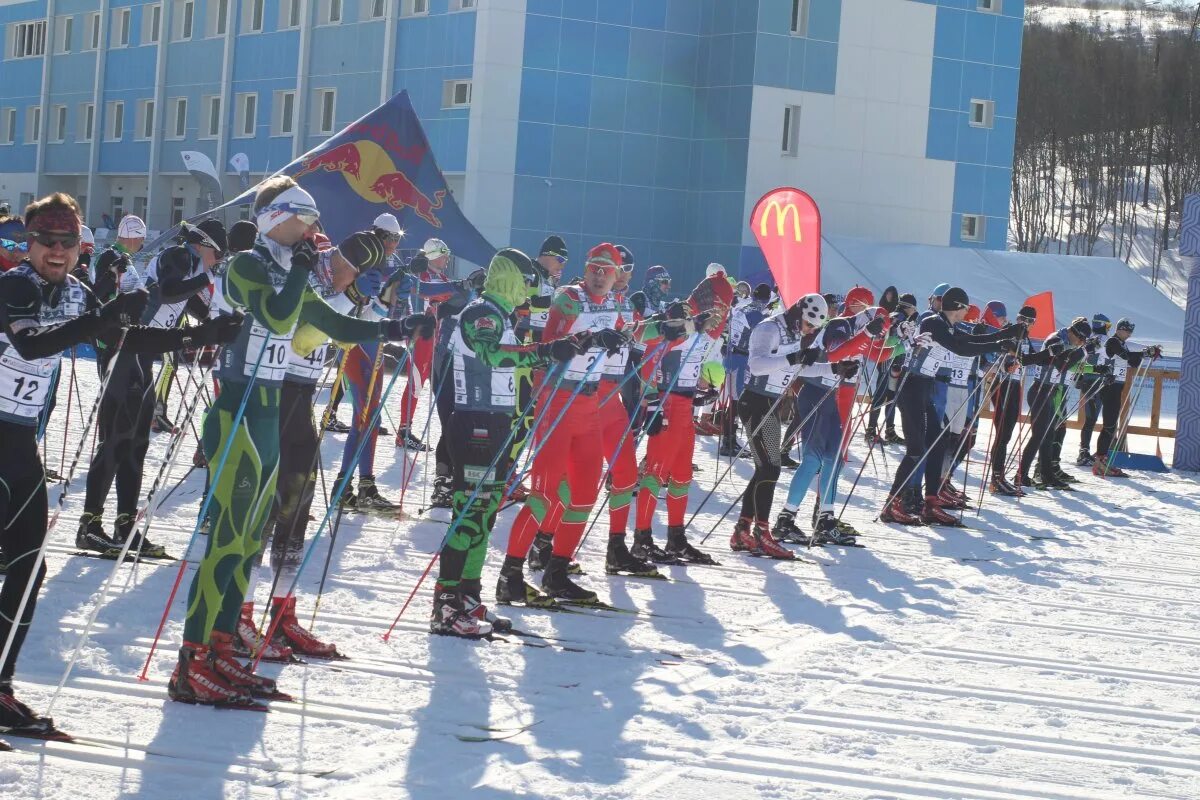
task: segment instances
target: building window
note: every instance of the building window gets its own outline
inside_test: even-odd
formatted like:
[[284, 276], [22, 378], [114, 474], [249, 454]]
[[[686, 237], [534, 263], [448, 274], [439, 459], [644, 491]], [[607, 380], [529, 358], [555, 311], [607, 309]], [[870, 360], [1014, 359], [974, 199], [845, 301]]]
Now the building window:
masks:
[[128, 7], [113, 9], [112, 24], [112, 35], [110, 41], [110, 47], [115, 48], [128, 46], [130, 41], [130, 23], [131, 9]]
[[187, 99], [182, 97], [179, 97], [170, 99], [170, 119], [168, 131], [166, 138], [173, 139], [181, 139], [185, 137], [187, 126]]
[[13, 108], [0, 109], [0, 144], [10, 145], [14, 143], [17, 120], [17, 110]]
[[67, 16], [58, 18], [57, 52], [63, 54], [71, 52], [73, 33], [73, 16]]
[[978, 0], [977, 8], [979, 11], [997, 14], [1002, 13], [1002, 0]]
[[280, 7], [280, 17], [279, 26], [281, 29], [290, 28], [299, 28], [301, 20], [301, 10], [302, 0], [281, 0]]
[[316, 133], [326, 134], [334, 132], [336, 101], [336, 89], [316, 89], [314, 95], [314, 105]]
[[458, 108], [470, 106], [472, 93], [472, 81], [453, 80], [444, 82], [443, 99], [443, 108]]
[[91, 142], [93, 138], [94, 127], [95, 107], [93, 103], [85, 103], [80, 105], [79, 110], [79, 125], [77, 133], [77, 141], [82, 142]]
[[45, 52], [46, 30], [46, 20], [40, 20], [32, 22], [16, 23], [9, 26], [10, 35], [9, 50], [9, 58], [21, 58], [42, 56]]
[[251, 137], [255, 136], [256, 131], [257, 99], [257, 93], [241, 93], [236, 96], [236, 107], [235, 136], [240, 138]]
[[161, 29], [161, 18], [162, 6], [157, 4], [144, 7], [143, 16], [143, 26], [141, 42], [144, 44], [154, 44], [159, 42]]
[[135, 196], [133, 199], [133, 214], [141, 219], [145, 220], [147, 215], [147, 197], [143, 196]]
[[402, 0], [402, 15], [407, 16], [428, 14], [429, 8], [429, 4], [428, 0]]
[[458, 4], [458, 8], [464, 10], [472, 9], [476, 8], [477, 0], [457, 0]]
[[142, 140], [147, 140], [153, 138], [154, 130], [155, 102], [151, 99], [145, 99], [138, 102], [136, 129], [137, 133], [135, 138]]
[[321, 15], [320, 19], [322, 24], [337, 24], [341, 22], [343, 11], [342, 0], [320, 0]]
[[188, 40], [192, 39], [194, 18], [194, 4], [193, 0], [176, 0], [178, 7], [175, 17], [175, 40]]
[[184, 216], [185, 198], [181, 197], [172, 197], [171, 225], [179, 225], [183, 220]]
[[65, 141], [67, 122], [67, 107], [64, 105], [57, 105], [52, 108], [52, 124], [51, 141], [59, 143]]
[[123, 134], [123, 121], [124, 105], [123, 101], [109, 101], [107, 105], [106, 121], [107, 125], [106, 136], [106, 141], [120, 141]]
[[973, 127], [992, 128], [994, 123], [994, 101], [988, 100], [971, 99], [970, 104], [970, 125]]
[[292, 135], [294, 130], [295, 91], [278, 91], [274, 93], [272, 110], [273, 114], [272, 125], [272, 134], [277, 136]]
[[229, 24], [229, 8], [230, 0], [210, 0], [209, 7], [209, 24], [210, 36], [215, 37], [224, 36], [227, 32]]
[[221, 96], [206, 96], [203, 101], [204, 115], [204, 119], [201, 131], [201, 138], [215, 138], [219, 135], [221, 120]]
[[790, 30], [792, 34], [800, 36], [807, 36], [809, 23], [810, 0], [791, 0], [791, 7]]
[[387, 4], [387, 0], [365, 0], [365, 16], [370, 19], [382, 19], [386, 14]]
[[801, 107], [797, 105], [784, 106], [781, 153], [786, 156], [797, 156], [799, 149], [799, 132]]
[[30, 106], [27, 114], [26, 121], [27, 126], [26, 133], [26, 144], [37, 144], [40, 138], [41, 128], [41, 106]]
[[111, 207], [111, 213], [112, 219], [118, 221], [125, 216], [124, 204], [124, 200], [123, 196], [114, 196], [116, 195], [110, 197]]
[[985, 218], [981, 215], [964, 214], [962, 218], [960, 234], [960, 238], [964, 241], [977, 242], [982, 242], [985, 238]]
[[86, 16], [85, 21], [85, 43], [84, 50], [98, 50], [100, 45], [101, 31], [101, 21], [99, 13], [91, 13]]
[[[247, 32], [262, 32], [264, 27], [265, 0], [248, 0], [244, 7], [244, 15], [245, 13], [244, 25]], [[301, 0], [292, 0], [292, 4], [298, 7]]]

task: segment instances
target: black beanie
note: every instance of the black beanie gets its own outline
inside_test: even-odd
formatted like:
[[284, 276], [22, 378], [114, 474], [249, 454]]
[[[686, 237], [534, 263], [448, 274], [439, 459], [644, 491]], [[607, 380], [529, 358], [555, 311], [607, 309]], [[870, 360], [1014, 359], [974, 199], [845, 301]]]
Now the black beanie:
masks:
[[950, 287], [942, 296], [942, 311], [950, 311], [966, 309], [970, 306], [968, 294], [960, 287]]
[[249, 220], [238, 220], [231, 228], [228, 235], [228, 246], [231, 251], [238, 252], [252, 249], [257, 235], [257, 226]]
[[770, 286], [765, 283], [759, 283], [754, 289], [752, 295], [755, 299], [761, 302], [767, 302], [771, 299], [772, 291]]
[[551, 235], [544, 240], [539, 252], [539, 257], [548, 255], [560, 257], [564, 259], [568, 258], [568, 250], [562, 238], [556, 235]]
[[219, 254], [223, 254], [227, 249], [228, 244], [226, 230], [223, 224], [220, 220], [211, 218], [201, 221], [196, 227], [201, 231], [215, 244]]
[[1037, 318], [1037, 310], [1033, 306], [1025, 305], [1020, 310], [1018, 316], [1026, 319], [1035, 321]]
[[1076, 317], [1072, 322], [1069, 329], [1079, 338], [1085, 340], [1089, 338], [1092, 334], [1090, 322], [1086, 318], [1080, 317]]
[[898, 305], [904, 305], [914, 309], [916, 308], [917, 304], [915, 296], [911, 293], [906, 293], [901, 295], [900, 294]]
[[338, 250], [345, 259], [360, 272], [372, 269], [383, 265], [386, 257], [383, 243], [374, 232], [356, 232], [345, 238], [338, 246]]

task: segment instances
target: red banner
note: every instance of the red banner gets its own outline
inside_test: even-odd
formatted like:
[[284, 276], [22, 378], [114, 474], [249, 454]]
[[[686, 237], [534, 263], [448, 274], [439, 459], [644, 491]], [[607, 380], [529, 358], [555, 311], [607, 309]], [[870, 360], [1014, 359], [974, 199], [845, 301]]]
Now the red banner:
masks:
[[751, 216], [750, 225], [778, 286], [780, 295], [787, 306], [791, 306], [804, 294], [820, 292], [821, 217], [817, 204], [808, 194], [798, 189], [782, 187], [773, 190], [762, 197], [756, 205]]
[[1046, 291], [1030, 297], [1025, 301], [1025, 305], [1033, 307], [1038, 314], [1034, 324], [1030, 327], [1029, 334], [1030, 338], [1036, 340], [1044, 340], [1056, 331], [1053, 298], [1052, 292]]

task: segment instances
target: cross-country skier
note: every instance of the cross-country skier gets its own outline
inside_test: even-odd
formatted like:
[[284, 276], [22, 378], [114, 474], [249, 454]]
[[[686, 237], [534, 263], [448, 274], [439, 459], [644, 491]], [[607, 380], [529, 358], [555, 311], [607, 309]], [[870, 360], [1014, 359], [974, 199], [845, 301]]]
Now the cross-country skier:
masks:
[[901, 331], [915, 330], [918, 316], [915, 296], [909, 293], [898, 296], [895, 307], [889, 318], [888, 337], [885, 341], [883, 352], [888, 354], [888, 360], [880, 362], [879, 378], [873, 398], [865, 436], [869, 443], [877, 441], [879, 412], [884, 409], [884, 431], [880, 440], [886, 444], [904, 444], [904, 439], [895, 431], [896, 393], [904, 374], [907, 342]]
[[1121, 415], [1122, 399], [1129, 368], [1138, 369], [1145, 358], [1158, 359], [1162, 354], [1161, 346], [1153, 345], [1140, 351], [1131, 351], [1127, 343], [1135, 329], [1134, 322], [1122, 317], [1116, 324], [1116, 333], [1103, 342], [1103, 356], [1108, 366], [1111, 378], [1102, 391], [1101, 401], [1103, 416], [1103, 425], [1099, 436], [1093, 466], [1093, 474], [1116, 477], [1126, 477], [1126, 473], [1109, 463], [1109, 454], [1114, 445], [1120, 447], [1123, 443], [1114, 441]]
[[[1094, 430], [1102, 412], [1103, 378], [1095, 374], [1080, 371], [1076, 376], [1075, 383], [1080, 393], [1084, 412], [1084, 419], [1080, 433], [1080, 448], [1075, 464], [1079, 466], [1090, 466], [1095, 462], [1091, 452], [1091, 443]], [[1111, 328], [1111, 322], [1105, 314], [1097, 313], [1091, 318], [1092, 334], [1097, 343], [1097, 348], [1086, 356], [1085, 360], [1088, 364], [1095, 365], [1105, 358], [1103, 350]]]
[[725, 361], [729, 402], [723, 422], [723, 432], [718, 454], [728, 458], [745, 456], [745, 448], [738, 442], [736, 432], [740, 399], [749, 377], [749, 340], [754, 329], [767, 318], [767, 306], [771, 299], [771, 289], [766, 283], [760, 283], [753, 290], [750, 298], [736, 306], [730, 317], [728, 349]]
[[[991, 389], [993, 413], [993, 441], [989, 457], [990, 480], [988, 489], [992, 494], [1019, 497], [1024, 495], [1024, 491], [1007, 480], [1006, 474], [1009, 445], [1018, 422], [1023, 401], [1022, 392], [1026, 372], [1020, 360], [1033, 353], [1028, 336], [1018, 340], [1018, 353], [987, 354], [983, 357], [991, 363], [997, 358], [1003, 361], [996, 369]], [[1007, 307], [1000, 301], [991, 301], [986, 305], [983, 321], [989, 332], [999, 331], [1008, 325]], [[1037, 312], [1033, 306], [1023, 306], [1018, 313], [1016, 321], [1030, 327], [1036, 322]]]
[[[395, 439], [396, 446], [423, 452], [430, 448], [411, 431], [419, 395], [431, 373], [434, 343], [432, 337], [417, 339], [413, 344], [406, 367], [408, 378], [401, 399], [399, 426]], [[445, 291], [437, 294], [425, 292], [417, 298], [409, 294], [409, 310], [436, 314], [437, 304], [448, 299], [455, 293], [447, 274], [451, 252], [448, 246], [440, 239], [432, 238], [427, 240], [408, 266], [406, 271], [423, 284], [445, 284]]]

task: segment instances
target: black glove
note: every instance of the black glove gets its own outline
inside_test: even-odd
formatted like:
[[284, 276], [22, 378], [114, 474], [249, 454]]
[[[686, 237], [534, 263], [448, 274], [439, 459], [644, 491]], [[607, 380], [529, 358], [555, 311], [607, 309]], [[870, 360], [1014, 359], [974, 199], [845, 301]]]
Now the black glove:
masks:
[[640, 315], [644, 317], [647, 309], [647, 299], [644, 292], [638, 291], [630, 296], [630, 302], [635, 311]]
[[660, 330], [664, 339], [669, 342], [677, 341], [687, 335], [685, 324], [685, 320], [679, 319], [668, 319], [660, 324]]
[[854, 360], [842, 360], [831, 365], [834, 374], [844, 379], [853, 379], [859, 372], [860, 366], [859, 362]]
[[413, 316], [421, 320], [417, 328], [418, 334], [420, 339], [425, 340], [431, 339], [434, 335], [437, 321], [435, 315], [428, 313]]
[[644, 430], [647, 435], [652, 436], [658, 435], [662, 430], [664, 426], [664, 421], [660, 402], [657, 399], [652, 401], [647, 405], [644, 423]]
[[716, 388], [710, 388], [706, 390], [697, 391], [693, 397], [693, 406], [700, 407], [707, 405], [717, 399], [719, 392]]
[[873, 339], [879, 336], [883, 333], [885, 322], [883, 316], [877, 316], [864, 327], [866, 331]]
[[536, 350], [538, 356], [544, 359], [561, 362], [567, 362], [580, 353], [574, 338], [569, 337], [550, 342], [539, 344]]
[[572, 341], [578, 353], [584, 353], [593, 346], [593, 332], [589, 331], [584, 331], [565, 337], [569, 340]]
[[1093, 367], [1093, 373], [1099, 375], [1106, 375], [1110, 373], [1110, 366], [1101, 364]]
[[1012, 354], [1016, 354], [1019, 349], [1018, 341], [1014, 339], [1007, 339], [1000, 342], [1002, 351]]
[[795, 366], [810, 366], [815, 363], [821, 353], [820, 348], [808, 348], [791, 352], [785, 356], [789, 364]]
[[1159, 345], [1152, 345], [1143, 350], [1143, 355], [1153, 360], [1156, 360], [1162, 357], [1162, 347]]
[[226, 344], [235, 340], [243, 324], [244, 314], [239, 311], [235, 311], [231, 314], [218, 316], [214, 319], [208, 320], [194, 330], [187, 338], [191, 338], [191, 346], [196, 348], [211, 345]]
[[[422, 332], [436, 323], [435, 317], [428, 314], [414, 314], [397, 320], [383, 320], [381, 324], [382, 330], [382, 338], [389, 341], [398, 341], [411, 337], [418, 332]], [[421, 338], [428, 338], [426, 335]]]
[[132, 291], [118, 294], [111, 300], [100, 308], [99, 315], [103, 323], [107, 326], [122, 327], [139, 323], [148, 303], [149, 295], [145, 289], [140, 288]]
[[306, 238], [299, 241], [292, 246], [292, 251], [291, 262], [292, 266], [303, 270], [310, 271], [316, 265], [318, 258], [318, 251], [315, 243], [311, 240]]
[[1020, 322], [1015, 322], [1005, 326], [1001, 331], [1007, 339], [1012, 339], [1019, 340], [1027, 335], [1028, 331], [1027, 324]]
[[132, 264], [131, 260], [127, 254], [121, 254], [110, 263], [109, 268], [114, 277], [116, 278], [119, 284], [120, 279], [124, 272], [130, 268]]
[[620, 349], [626, 345], [628, 340], [624, 335], [617, 331], [612, 329], [603, 329], [592, 334], [591, 343], [602, 348], [610, 355], [614, 355], [620, 351]]
[[667, 318], [671, 320], [681, 320], [686, 319], [689, 315], [687, 306], [681, 302], [677, 301], [670, 304], [666, 309]]
[[536, 309], [546, 309], [551, 306], [553, 299], [551, 296], [542, 296], [540, 295], [529, 298], [529, 307]]

